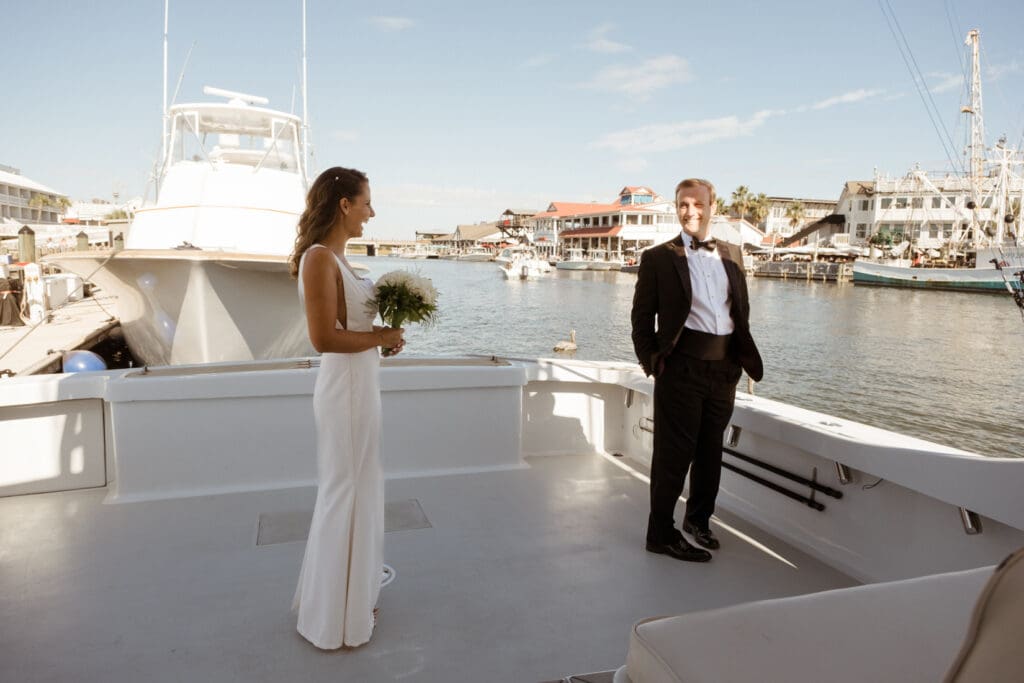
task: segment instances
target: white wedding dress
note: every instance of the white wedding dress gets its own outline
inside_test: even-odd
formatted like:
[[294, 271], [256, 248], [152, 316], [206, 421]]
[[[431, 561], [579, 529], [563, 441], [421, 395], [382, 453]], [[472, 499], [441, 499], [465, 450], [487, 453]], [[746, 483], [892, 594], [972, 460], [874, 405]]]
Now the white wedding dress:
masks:
[[[374, 625], [373, 610], [379, 595], [383, 571], [384, 481], [379, 456], [381, 409], [379, 385], [379, 353], [375, 347], [358, 353], [323, 353], [312, 399], [317, 435], [318, 493], [293, 607], [298, 613], [298, 632], [317, 647], [325, 649], [362, 645], [370, 639]], [[345, 328], [352, 331], [372, 331], [375, 316], [367, 310], [366, 302], [373, 296], [373, 281], [358, 277], [344, 260], [335, 256], [343, 278], [347, 318]], [[299, 295], [303, 298], [301, 273], [306, 254], [300, 259]]]

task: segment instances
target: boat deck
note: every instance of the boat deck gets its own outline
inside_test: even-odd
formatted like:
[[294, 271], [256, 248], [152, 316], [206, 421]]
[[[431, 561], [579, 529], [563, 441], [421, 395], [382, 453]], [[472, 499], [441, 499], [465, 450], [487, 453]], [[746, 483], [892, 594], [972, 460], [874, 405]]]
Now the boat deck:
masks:
[[105, 489], [0, 498], [0, 679], [24, 681], [547, 681], [574, 674], [614, 669], [624, 663], [631, 624], [642, 618], [853, 585], [857, 582], [726, 513], [713, 525], [724, 546], [709, 564], [684, 563], [643, 551], [648, 491], [642, 472], [608, 455], [528, 457], [526, 468], [508, 471], [389, 480], [385, 558], [398, 577], [382, 591], [380, 621], [372, 642], [358, 649], [321, 652], [298, 636], [290, 606], [316, 490], [302, 488], [104, 506]]

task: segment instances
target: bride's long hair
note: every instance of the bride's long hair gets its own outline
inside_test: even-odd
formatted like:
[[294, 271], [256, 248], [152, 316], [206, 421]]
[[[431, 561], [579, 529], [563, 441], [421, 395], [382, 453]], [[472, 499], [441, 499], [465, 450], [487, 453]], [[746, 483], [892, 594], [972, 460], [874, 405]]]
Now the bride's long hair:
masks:
[[341, 198], [353, 200], [357, 197], [368, 182], [368, 175], [358, 170], [340, 167], [333, 167], [322, 172], [314, 182], [307, 195], [305, 209], [298, 222], [295, 246], [288, 260], [290, 276], [297, 279], [300, 261], [306, 250], [316, 243], [326, 238], [335, 224]]

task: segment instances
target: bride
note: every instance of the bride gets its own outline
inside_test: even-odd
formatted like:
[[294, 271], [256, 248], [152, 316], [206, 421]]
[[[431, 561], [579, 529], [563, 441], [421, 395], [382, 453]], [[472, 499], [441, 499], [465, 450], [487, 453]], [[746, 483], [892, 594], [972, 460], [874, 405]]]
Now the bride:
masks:
[[314, 390], [313, 405], [317, 437], [318, 494], [293, 606], [298, 614], [298, 632], [318, 648], [328, 649], [365, 644], [372, 636], [383, 569], [384, 485], [379, 455], [381, 412], [379, 385], [379, 347], [401, 350], [403, 330], [376, 326], [367, 302], [373, 297], [373, 281], [359, 277], [345, 259], [346, 242], [362, 235], [364, 225], [374, 214], [367, 175], [357, 170], [335, 167], [324, 171], [311, 186], [289, 264], [292, 276], [298, 278], [299, 295], [304, 304], [310, 341], [322, 356]]

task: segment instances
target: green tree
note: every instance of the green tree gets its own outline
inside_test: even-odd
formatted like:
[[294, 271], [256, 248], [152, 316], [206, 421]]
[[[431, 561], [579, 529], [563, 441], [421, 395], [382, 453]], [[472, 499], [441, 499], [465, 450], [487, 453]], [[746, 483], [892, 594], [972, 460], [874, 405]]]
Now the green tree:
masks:
[[28, 206], [36, 210], [36, 222], [42, 222], [42, 212], [44, 208], [51, 206], [51, 200], [44, 195], [37, 193], [33, 193], [28, 203]]
[[790, 204], [787, 208], [785, 214], [789, 221], [789, 225], [795, 230], [798, 226], [802, 224], [805, 218], [805, 208], [802, 202], [797, 201]]
[[725, 215], [729, 209], [727, 204], [723, 197], [719, 196], [716, 199], [716, 215]]
[[744, 218], [749, 210], [752, 197], [748, 187], [741, 185], [731, 194], [731, 211], [739, 218]]
[[755, 225], [759, 225], [765, 221], [769, 215], [770, 209], [768, 197], [765, 193], [759, 193], [751, 200], [750, 207], [750, 213]]
[[887, 229], [883, 229], [871, 235], [867, 242], [871, 245], [878, 247], [891, 246], [893, 241], [891, 234]]

